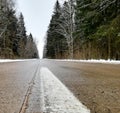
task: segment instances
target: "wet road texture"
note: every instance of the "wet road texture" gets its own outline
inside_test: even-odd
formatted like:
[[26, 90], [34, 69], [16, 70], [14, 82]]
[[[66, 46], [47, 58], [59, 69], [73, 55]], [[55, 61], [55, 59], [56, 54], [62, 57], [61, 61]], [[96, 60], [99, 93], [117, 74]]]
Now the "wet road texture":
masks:
[[[44, 68], [44, 73], [48, 68], [50, 71], [50, 73], [53, 73], [57, 79], [62, 83], [59, 84], [64, 84], [64, 86], [62, 87], [68, 88], [69, 91], [72, 92], [76, 99], [78, 99], [82, 104], [86, 106], [85, 110], [86, 109], [89, 108], [91, 113], [120, 113], [120, 65], [118, 64], [106, 64], [94, 63], [72, 62], [62, 61], [50, 60], [46, 59], [44, 60], [33, 60], [18, 62], [0, 63], [0, 113], [84, 113], [89, 113], [89, 109], [87, 112], [87, 110], [83, 112], [75, 110], [76, 111], [68, 111], [70, 110], [64, 112], [62, 111], [60, 112], [60, 108], [59, 107], [57, 111], [55, 111], [51, 109], [47, 109], [50, 103], [49, 101], [50, 99], [43, 100], [43, 96], [47, 96], [43, 92], [49, 88], [54, 88], [53, 86], [47, 87], [47, 85], [46, 84], [46, 89], [41, 88], [44, 84], [40, 81], [44, 78], [41, 77], [41, 68]], [[45, 77], [44, 80], [45, 81], [50, 78]], [[50, 80], [54, 82], [53, 78]], [[48, 97], [51, 99], [52, 95]], [[55, 98], [59, 97], [60, 96], [56, 96]], [[63, 93], [59, 92], [57, 92], [61, 94]], [[64, 96], [64, 98], [68, 98], [66, 97]], [[71, 99], [72, 101], [72, 97], [70, 97]], [[46, 83], [49, 82], [48, 80]], [[55, 84], [57, 85], [56, 81]], [[56, 88], [55, 91], [57, 90]]]

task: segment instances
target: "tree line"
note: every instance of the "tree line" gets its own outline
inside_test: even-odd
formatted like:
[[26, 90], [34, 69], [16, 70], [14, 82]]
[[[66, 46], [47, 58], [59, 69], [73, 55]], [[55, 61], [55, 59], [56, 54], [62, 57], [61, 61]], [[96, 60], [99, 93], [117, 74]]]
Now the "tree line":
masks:
[[16, 17], [15, 2], [12, 0], [0, 0], [0, 58], [38, 58], [38, 52], [35, 40], [33, 38], [32, 34], [28, 35], [26, 34], [26, 30], [24, 20], [24, 18], [21, 12], [18, 17], [17, 15]]
[[120, 58], [120, 1], [118, 0], [68, 0], [66, 1], [61, 5], [58, 0], [57, 1], [55, 5], [54, 10], [48, 29], [46, 36], [46, 42], [44, 50], [44, 57], [51, 58], [68, 58], [73, 59], [71, 58], [78, 59], [114, 59], [119, 60]]

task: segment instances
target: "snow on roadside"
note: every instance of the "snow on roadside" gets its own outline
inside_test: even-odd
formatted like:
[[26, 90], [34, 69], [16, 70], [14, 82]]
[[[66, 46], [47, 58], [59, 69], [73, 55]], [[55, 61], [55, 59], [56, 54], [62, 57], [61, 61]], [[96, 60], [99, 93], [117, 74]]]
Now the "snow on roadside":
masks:
[[[47, 68], [46, 67], [42, 67], [40, 71], [40, 75], [42, 84], [41, 89], [43, 92], [41, 95], [42, 95], [42, 100], [43, 98], [44, 102], [40, 104], [44, 104], [43, 109], [44, 111], [41, 112], [49, 113], [47, 112], [52, 113], [90, 113], [90, 110], [79, 101], [68, 89], [52, 72]], [[42, 90], [43, 89], [45, 90]]]
[[80, 62], [93, 63], [100, 63], [113, 64], [120, 64], [120, 60], [102, 60], [104, 59], [96, 60], [93, 59], [89, 60], [76, 60], [72, 59], [74, 60], [70, 59], [65, 59], [61, 60], [55, 60], [58, 61], [67, 61], [76, 62]]
[[33, 60], [37, 60], [35, 59], [13, 59], [15, 60], [11, 59], [0, 59], [0, 63], [11, 62], [15, 62], [26, 61]]

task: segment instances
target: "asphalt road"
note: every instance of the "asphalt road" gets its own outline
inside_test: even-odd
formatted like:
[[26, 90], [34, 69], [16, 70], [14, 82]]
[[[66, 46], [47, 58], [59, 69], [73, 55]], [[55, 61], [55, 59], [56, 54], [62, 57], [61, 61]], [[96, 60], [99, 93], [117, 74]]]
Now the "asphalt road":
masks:
[[[120, 111], [120, 65], [110, 64], [83, 63], [71, 62], [67, 62], [51, 60], [32, 60], [30, 61], [17, 62], [5, 63], [0, 63], [0, 113], [43, 113], [45, 108], [46, 109], [45, 113], [84, 113], [76, 110], [73, 112], [73, 108], [70, 112], [69, 110], [64, 112], [62, 111], [60, 112], [61, 107], [60, 109], [59, 107], [57, 111], [52, 111], [52, 106], [48, 105], [51, 104], [56, 104], [50, 101], [56, 100], [55, 101], [59, 104], [64, 103], [57, 97], [62, 98], [59, 94], [63, 94], [64, 98], [68, 98], [64, 95], [70, 95], [71, 91], [75, 97], [75, 101], [77, 104], [77, 99], [89, 109], [91, 110], [91, 113], [119, 113]], [[43, 93], [44, 92], [48, 92], [49, 88], [51, 91], [53, 88], [56, 95], [55, 99], [52, 99], [53, 95], [49, 96], [51, 94]], [[56, 86], [60, 88], [59, 90], [55, 88], [54, 87], [51, 81], [53, 81], [55, 85]], [[74, 97], [70, 97], [71, 102], [74, 102]], [[51, 77], [49, 81], [48, 80], [48, 72], [51, 76]], [[53, 110], [56, 110], [58, 106], [53, 105], [55, 109]], [[67, 91], [64, 93], [60, 93], [65, 89]], [[42, 76], [45, 78], [40, 77], [42, 72]], [[55, 75], [55, 77], [52, 77], [52, 74]], [[58, 81], [59, 82], [55, 82], [54, 79]], [[45, 71], [41, 72], [41, 69]], [[64, 85], [59, 85], [59, 84], [63, 84]], [[53, 93], [51, 92], [49, 91], [49, 93]], [[43, 97], [45, 97], [44, 101]], [[65, 102], [67, 101], [69, 100], [65, 100]], [[70, 105], [72, 107], [73, 107], [74, 103], [72, 106]], [[87, 111], [83, 112], [87, 113]], [[43, 83], [41, 82], [44, 81]], [[79, 106], [78, 104], [76, 105]]]

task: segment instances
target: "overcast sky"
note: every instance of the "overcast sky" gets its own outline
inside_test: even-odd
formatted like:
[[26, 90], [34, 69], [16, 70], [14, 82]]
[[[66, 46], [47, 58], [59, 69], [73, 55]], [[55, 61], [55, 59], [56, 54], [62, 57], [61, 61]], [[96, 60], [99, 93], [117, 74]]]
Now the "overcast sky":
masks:
[[[43, 41], [46, 34], [47, 29], [51, 18], [51, 16], [53, 12], [53, 10], [56, 0], [17, 0], [17, 4], [18, 10], [19, 11], [23, 13], [26, 27], [27, 31], [27, 35], [28, 34], [31, 32], [35, 38], [36, 38], [39, 43], [38, 46], [40, 57], [42, 57]], [[62, 1], [64, 0], [59, 0]]]

